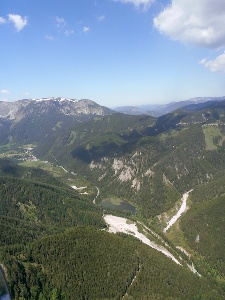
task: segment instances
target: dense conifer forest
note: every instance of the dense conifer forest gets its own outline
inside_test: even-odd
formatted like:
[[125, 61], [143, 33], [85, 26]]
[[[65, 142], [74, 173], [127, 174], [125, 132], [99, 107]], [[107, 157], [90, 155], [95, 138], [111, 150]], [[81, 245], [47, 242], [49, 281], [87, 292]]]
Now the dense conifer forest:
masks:
[[[209, 284], [205, 279], [201, 279], [161, 255], [153, 250], [148, 249], [139, 242], [127, 237], [123, 237], [87, 228], [68, 229], [63, 233], [42, 238], [25, 247], [17, 246], [6, 248], [2, 251], [2, 259], [8, 271], [8, 277], [10, 281], [13, 299], [123, 299], [168, 299], [220, 299], [222, 292], [214, 283]], [[135, 283], [131, 286], [132, 280], [137, 277]]]
[[[158, 118], [147, 116], [133, 116], [118, 114], [75, 118], [63, 117], [55, 111], [49, 119], [46, 111], [33, 119], [29, 114], [22, 121], [12, 125], [12, 121], [1, 120], [0, 173], [0, 263], [4, 270], [12, 298], [16, 300], [71, 299], [109, 300], [189, 299], [200, 300], [225, 299], [224, 217], [225, 209], [225, 147], [224, 102], [187, 107]], [[159, 251], [144, 244], [130, 232], [113, 234], [109, 233], [104, 217], [108, 213], [127, 218], [127, 225], [135, 221], [140, 232], [179, 259], [177, 263]], [[168, 231], [164, 230], [169, 221], [177, 212], [181, 204], [181, 196], [190, 191], [185, 212], [181, 216]], [[136, 212], [115, 209], [124, 200], [133, 205]], [[106, 199], [114, 203], [114, 208], [103, 208], [102, 201]], [[42, 123], [41, 132], [33, 134], [33, 128]], [[38, 157], [25, 159], [28, 152]]]

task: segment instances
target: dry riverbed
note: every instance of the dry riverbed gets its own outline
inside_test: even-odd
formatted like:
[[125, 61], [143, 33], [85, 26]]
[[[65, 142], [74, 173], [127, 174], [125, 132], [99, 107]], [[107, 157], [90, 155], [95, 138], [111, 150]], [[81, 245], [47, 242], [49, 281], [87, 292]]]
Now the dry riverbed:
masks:
[[144, 243], [152, 248], [153, 248], [162, 253], [171, 259], [176, 263], [180, 265], [181, 265], [177, 258], [174, 257], [166, 248], [151, 241], [143, 234], [139, 232], [136, 224], [135, 223], [131, 223], [128, 219], [111, 215], [105, 215], [104, 218], [106, 223], [107, 223], [109, 227], [108, 231], [112, 233], [121, 232], [132, 235], [143, 242]]

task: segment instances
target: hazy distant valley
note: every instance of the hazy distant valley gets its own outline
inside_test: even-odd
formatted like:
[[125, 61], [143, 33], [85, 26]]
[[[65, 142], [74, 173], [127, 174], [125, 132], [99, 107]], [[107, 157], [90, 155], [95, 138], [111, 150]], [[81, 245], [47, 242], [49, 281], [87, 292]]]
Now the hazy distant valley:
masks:
[[0, 198], [2, 203], [0, 208], [1, 232], [0, 262], [5, 270], [13, 299], [157, 299], [225, 299], [225, 242], [224, 238], [225, 186], [225, 97], [192, 99], [159, 107], [124, 107], [113, 110], [99, 105], [91, 100], [80, 100], [61, 98], [22, 100], [14, 102], [0, 102]]
[[206, 103], [210, 101], [218, 101], [225, 100], [225, 97], [197, 97], [188, 100], [173, 102], [166, 104], [157, 105], [155, 104], [135, 106], [123, 106], [114, 108], [115, 111], [123, 113], [132, 115], [136, 115], [147, 114], [152, 116], [157, 117], [170, 113], [177, 109], [190, 105], [195, 105], [202, 104], [204, 107], [204, 103]]

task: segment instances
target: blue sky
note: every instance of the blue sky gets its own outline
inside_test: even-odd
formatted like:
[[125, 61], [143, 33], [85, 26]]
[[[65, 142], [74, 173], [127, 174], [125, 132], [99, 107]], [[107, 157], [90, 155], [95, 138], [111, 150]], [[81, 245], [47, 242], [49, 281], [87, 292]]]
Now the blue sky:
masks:
[[22, 98], [65, 97], [78, 99], [87, 98], [93, 100], [102, 105], [112, 107], [125, 105], [158, 104], [204, 96], [225, 96], [225, 0], [112, 0], [0, 0], [0, 100], [14, 101]]

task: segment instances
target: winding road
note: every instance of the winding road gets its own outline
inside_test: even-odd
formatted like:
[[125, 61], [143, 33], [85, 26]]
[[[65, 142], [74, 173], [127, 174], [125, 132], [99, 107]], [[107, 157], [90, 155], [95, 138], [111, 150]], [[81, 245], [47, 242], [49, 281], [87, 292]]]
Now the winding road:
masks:
[[100, 193], [100, 191], [98, 187], [96, 187], [97, 191], [97, 193], [93, 201], [93, 204], [96, 205], [96, 200]]

